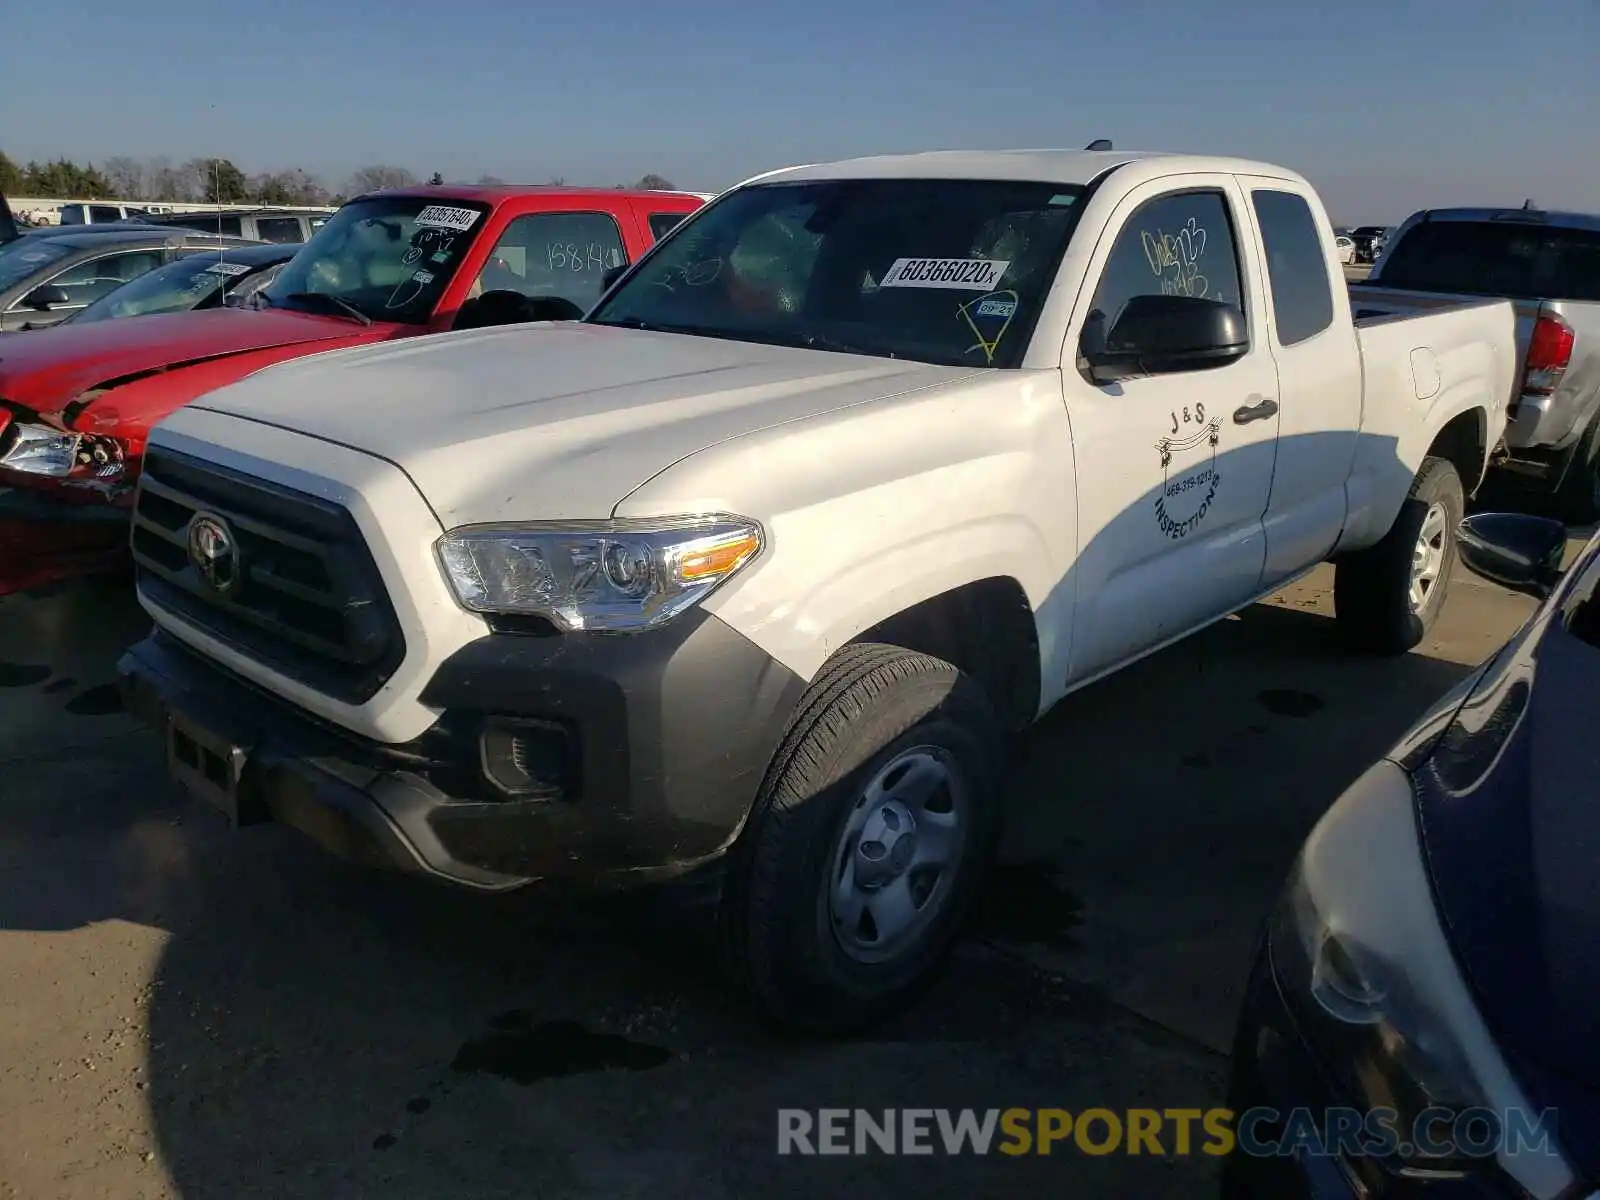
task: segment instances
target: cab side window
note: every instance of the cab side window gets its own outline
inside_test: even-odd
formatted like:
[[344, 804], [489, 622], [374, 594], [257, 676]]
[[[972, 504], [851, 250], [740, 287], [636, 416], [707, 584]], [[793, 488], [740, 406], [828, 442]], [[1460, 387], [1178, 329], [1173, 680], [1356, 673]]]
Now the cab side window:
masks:
[[473, 290], [474, 294], [508, 290], [530, 297], [554, 296], [569, 300], [585, 311], [600, 298], [604, 272], [628, 262], [618, 226], [612, 216], [602, 213], [546, 213], [521, 216], [512, 221], [496, 244]]
[[1117, 319], [1132, 297], [1143, 295], [1187, 296], [1223, 301], [1245, 311], [1236, 242], [1226, 200], [1220, 191], [1199, 190], [1160, 197], [1141, 206], [1121, 229], [1101, 275], [1088, 318], [1103, 321], [1108, 334], [1115, 331]]
[[1311, 209], [1302, 196], [1279, 190], [1257, 190], [1251, 195], [1266, 253], [1275, 331], [1279, 344], [1286, 347], [1308, 339], [1328, 328], [1333, 322], [1333, 302], [1326, 256]]
[[655, 213], [648, 216], [648, 222], [653, 240], [659, 240], [686, 217], [687, 213]]

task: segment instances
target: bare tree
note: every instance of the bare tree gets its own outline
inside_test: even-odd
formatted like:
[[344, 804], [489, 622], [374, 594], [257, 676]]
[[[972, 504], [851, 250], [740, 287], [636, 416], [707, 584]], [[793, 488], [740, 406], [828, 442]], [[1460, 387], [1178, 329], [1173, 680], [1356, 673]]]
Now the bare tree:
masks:
[[195, 158], [186, 162], [179, 168], [178, 193], [173, 199], [192, 202], [204, 202], [210, 185], [211, 167], [212, 160], [204, 158]]
[[641, 190], [659, 190], [670, 191], [675, 190], [674, 184], [661, 175], [654, 173], [646, 173], [634, 187]]
[[147, 200], [152, 198], [148, 193], [148, 182], [145, 164], [130, 156], [116, 156], [105, 160], [100, 170], [110, 186], [114, 196], [120, 199]]
[[151, 159], [146, 165], [145, 172], [147, 178], [148, 194], [147, 199], [162, 201], [179, 201], [187, 199], [182, 169], [173, 167], [169, 160], [163, 157]]
[[416, 175], [406, 168], [396, 166], [379, 164], [360, 168], [353, 173], [349, 181], [348, 190], [352, 195], [364, 192], [416, 185], [418, 181]]
[[329, 204], [329, 193], [327, 188], [317, 176], [303, 169], [295, 168], [282, 174], [293, 197], [292, 203], [316, 206], [325, 206]]
[[503, 186], [504, 180], [491, 174], [486, 173], [481, 175], [477, 181], [478, 186]]

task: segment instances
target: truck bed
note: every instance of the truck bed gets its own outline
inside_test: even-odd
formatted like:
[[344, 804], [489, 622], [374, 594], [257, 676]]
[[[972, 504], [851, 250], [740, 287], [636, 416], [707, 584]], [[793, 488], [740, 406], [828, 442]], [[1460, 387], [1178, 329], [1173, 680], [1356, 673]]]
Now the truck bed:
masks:
[[[1355, 329], [1363, 371], [1362, 435], [1350, 488], [1350, 518], [1341, 548], [1370, 544], [1383, 534], [1429, 449], [1422, 431], [1440, 428], [1439, 412], [1480, 403], [1489, 415], [1488, 428], [1481, 432], [1491, 450], [1503, 437], [1509, 397], [1517, 367], [1512, 351], [1515, 315], [1508, 300], [1480, 300], [1409, 304], [1398, 297], [1385, 297], [1392, 302], [1379, 312], [1362, 303]], [[1465, 477], [1462, 484], [1470, 493], [1481, 481]]]
[[[1570, 444], [1582, 429], [1582, 417], [1594, 403], [1595, 392], [1600, 391], [1600, 303], [1584, 301], [1523, 299], [1507, 301], [1515, 312], [1516, 359], [1507, 397], [1513, 423], [1506, 440], [1511, 447], [1542, 446], [1559, 449]], [[1557, 393], [1520, 412], [1520, 396], [1511, 392], [1523, 377], [1528, 349], [1536, 322], [1542, 315], [1554, 316], [1576, 332], [1576, 350]], [[1419, 292], [1356, 284], [1349, 287], [1353, 314], [1359, 326], [1413, 313], [1458, 307], [1475, 299], [1446, 293]]]

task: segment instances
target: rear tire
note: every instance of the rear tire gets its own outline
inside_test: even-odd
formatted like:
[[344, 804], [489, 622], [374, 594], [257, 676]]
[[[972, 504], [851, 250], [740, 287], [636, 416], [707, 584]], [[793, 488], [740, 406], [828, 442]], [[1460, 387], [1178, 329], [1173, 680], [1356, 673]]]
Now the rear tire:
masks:
[[799, 1033], [838, 1034], [861, 1028], [898, 1010], [934, 979], [953, 945], [993, 853], [1000, 828], [1004, 738], [987, 696], [974, 681], [943, 660], [891, 646], [870, 644], [844, 648], [812, 683], [774, 760], [732, 862], [721, 918], [731, 965], [760, 1010], [777, 1025]]
[[1390, 530], [1377, 544], [1338, 559], [1335, 575], [1335, 612], [1342, 633], [1358, 649], [1379, 654], [1403, 654], [1426, 638], [1444, 605], [1457, 557], [1457, 528], [1466, 510], [1464, 489], [1455, 467], [1444, 458], [1426, 457]]

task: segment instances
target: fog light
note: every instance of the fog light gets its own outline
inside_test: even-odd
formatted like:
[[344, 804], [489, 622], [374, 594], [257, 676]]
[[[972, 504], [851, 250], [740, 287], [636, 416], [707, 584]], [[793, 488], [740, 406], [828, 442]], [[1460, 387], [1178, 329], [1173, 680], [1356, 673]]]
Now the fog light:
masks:
[[484, 777], [495, 788], [506, 795], [522, 799], [553, 800], [577, 797], [578, 759], [576, 738], [567, 726], [553, 721], [525, 720], [521, 721], [496, 721], [486, 727], [481, 738], [481, 760]]

